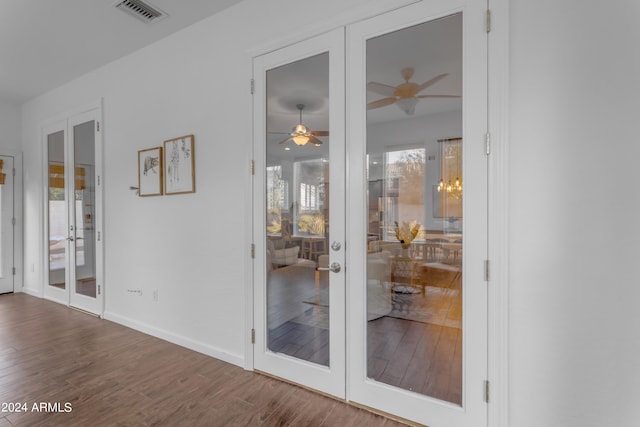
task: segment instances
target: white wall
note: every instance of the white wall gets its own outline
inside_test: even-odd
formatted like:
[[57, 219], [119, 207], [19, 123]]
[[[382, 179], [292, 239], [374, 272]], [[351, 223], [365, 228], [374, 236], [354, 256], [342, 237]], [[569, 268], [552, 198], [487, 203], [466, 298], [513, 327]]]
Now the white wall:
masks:
[[8, 100], [0, 100], [0, 153], [3, 149], [7, 150], [20, 151], [21, 142], [21, 109], [19, 104]]
[[511, 250], [510, 277], [510, 425], [518, 427], [537, 426], [553, 427], [640, 426], [640, 309], [640, 286], [638, 256], [640, 252], [640, 193], [635, 188], [640, 182], [640, 145], [638, 141], [640, 102], [640, 25], [640, 4], [636, 0], [598, 1], [511, 0], [510, 90]]
[[[510, 219], [510, 427], [638, 426], [640, 417], [636, 404], [640, 399], [640, 293], [638, 275], [640, 193], [632, 187], [640, 181], [638, 129], [640, 59], [636, 45], [640, 37], [640, 8], [636, 0], [594, 1], [511, 0], [510, 5]], [[242, 363], [246, 329], [243, 323], [246, 238], [243, 186], [246, 181], [249, 137], [248, 50], [296, 32], [295, 19], [312, 17], [319, 22], [339, 16], [342, 10], [366, 0], [304, 2], [289, 0], [250, 0], [139, 52], [100, 69], [26, 104], [23, 109], [25, 168], [26, 266], [35, 265], [34, 274], [27, 267], [26, 286], [35, 292], [42, 284], [40, 230], [42, 221], [40, 125], [46, 119], [104, 97], [106, 220], [107, 309], [112, 317], [183, 339], [186, 343], [235, 363]], [[197, 190], [196, 194], [139, 199], [127, 188], [136, 183], [136, 150], [160, 145], [163, 140], [189, 133], [196, 135]], [[158, 288], [161, 301], [152, 303], [151, 290]], [[142, 296], [126, 293], [129, 288], [142, 288]]]

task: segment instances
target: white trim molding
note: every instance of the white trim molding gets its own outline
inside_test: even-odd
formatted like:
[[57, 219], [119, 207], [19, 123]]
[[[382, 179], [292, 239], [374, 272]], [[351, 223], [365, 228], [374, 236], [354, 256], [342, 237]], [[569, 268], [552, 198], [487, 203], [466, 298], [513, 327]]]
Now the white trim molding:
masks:
[[489, 233], [488, 250], [491, 267], [489, 282], [488, 339], [488, 374], [490, 385], [490, 392], [488, 414], [488, 426], [493, 427], [508, 427], [509, 423], [509, 287], [509, 134], [508, 130], [509, 68], [509, 13], [508, 0], [488, 0], [488, 5], [491, 12], [491, 30], [489, 34], [488, 82], [489, 86], [488, 95], [489, 119], [488, 128], [491, 138], [491, 153], [489, 159], [489, 216]]

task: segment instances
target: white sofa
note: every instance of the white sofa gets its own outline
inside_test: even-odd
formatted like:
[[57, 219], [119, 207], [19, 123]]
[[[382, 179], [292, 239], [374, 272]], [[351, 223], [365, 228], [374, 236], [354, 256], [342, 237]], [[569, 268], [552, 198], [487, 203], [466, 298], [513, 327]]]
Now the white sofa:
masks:
[[299, 258], [300, 252], [300, 246], [286, 247], [286, 240], [277, 240], [267, 239], [267, 269], [270, 270], [276, 268], [297, 264], [308, 264], [315, 267], [315, 262], [301, 258]]
[[390, 270], [390, 259], [392, 255], [389, 251], [384, 250], [380, 252], [369, 253], [367, 256], [367, 319], [372, 320], [387, 315], [392, 309], [391, 290], [389, 282], [391, 273]]

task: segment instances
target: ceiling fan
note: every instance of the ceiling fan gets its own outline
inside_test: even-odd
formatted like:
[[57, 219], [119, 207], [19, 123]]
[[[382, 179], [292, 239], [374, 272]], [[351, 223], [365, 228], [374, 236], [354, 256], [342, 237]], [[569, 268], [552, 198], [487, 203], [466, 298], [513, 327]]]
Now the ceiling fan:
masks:
[[316, 137], [321, 136], [329, 136], [329, 131], [313, 131], [306, 127], [302, 122], [302, 112], [304, 108], [304, 104], [296, 104], [296, 107], [299, 111], [299, 124], [297, 124], [287, 138], [279, 142], [279, 144], [283, 144], [289, 141], [293, 141], [297, 145], [302, 146], [308, 143], [318, 146], [322, 144], [321, 140]]
[[459, 98], [459, 96], [453, 95], [419, 95], [419, 93], [442, 79], [448, 75], [448, 73], [441, 74], [421, 84], [414, 83], [409, 81], [413, 75], [414, 69], [409, 67], [401, 70], [405, 82], [395, 86], [374, 82], [367, 83], [367, 90], [387, 97], [366, 104], [368, 109], [373, 109], [395, 104], [408, 115], [413, 115], [415, 111], [415, 107], [419, 99], [430, 98]]

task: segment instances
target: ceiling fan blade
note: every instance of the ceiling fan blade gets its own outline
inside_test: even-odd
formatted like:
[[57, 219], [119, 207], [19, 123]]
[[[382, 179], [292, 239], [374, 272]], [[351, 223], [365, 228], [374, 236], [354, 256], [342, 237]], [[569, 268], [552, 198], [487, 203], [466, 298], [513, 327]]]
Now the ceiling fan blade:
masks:
[[292, 133], [288, 132], [267, 132], [267, 134], [272, 135], [289, 135]]
[[367, 90], [382, 95], [389, 97], [394, 95], [395, 91], [395, 87], [380, 83], [374, 82], [371, 82], [367, 83]]
[[291, 140], [291, 137], [289, 137], [279, 142], [278, 144], [283, 144]]
[[439, 81], [448, 75], [448, 73], [444, 73], [437, 76], [429, 80], [418, 86], [416, 93], [418, 93], [423, 90]]
[[308, 142], [317, 146], [322, 144], [322, 141], [314, 136], [312, 135], [311, 135]]
[[329, 135], [329, 131], [311, 131], [310, 133], [314, 136], [327, 136]]
[[421, 99], [425, 98], [461, 98], [461, 96], [453, 95], [419, 95], [416, 97]]
[[394, 97], [387, 97], [389, 98], [385, 98], [375, 101], [371, 102], [367, 104], [367, 109], [372, 109], [379, 108], [385, 106], [390, 105], [396, 102], [396, 98]]

